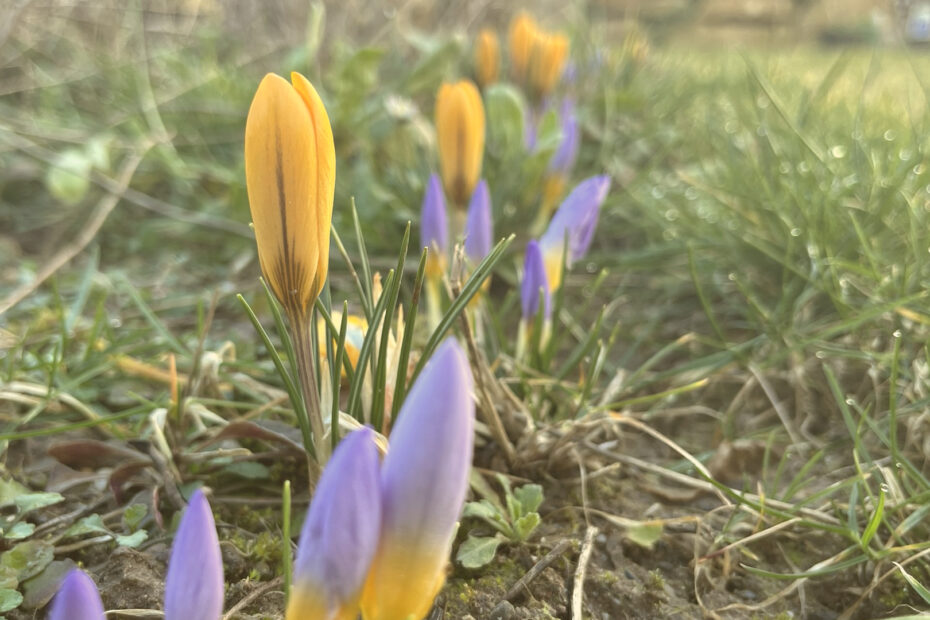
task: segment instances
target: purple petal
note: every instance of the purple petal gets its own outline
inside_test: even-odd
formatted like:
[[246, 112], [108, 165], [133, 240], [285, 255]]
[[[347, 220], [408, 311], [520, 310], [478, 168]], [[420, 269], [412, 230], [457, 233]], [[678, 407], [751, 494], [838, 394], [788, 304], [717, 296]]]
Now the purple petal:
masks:
[[428, 248], [432, 251], [434, 244], [440, 252], [446, 252], [448, 247], [448, 229], [445, 200], [441, 182], [437, 174], [432, 174], [429, 179], [422, 204], [421, 221], [421, 246]]
[[326, 594], [331, 609], [356, 598], [361, 590], [376, 550], [381, 523], [381, 505], [379, 471], [379, 457], [372, 429], [363, 428], [352, 432], [339, 443], [321, 477], [301, 531], [295, 566], [295, 589], [304, 585]]
[[492, 222], [490, 194], [486, 181], [482, 179], [477, 186], [470, 200], [467, 216], [464, 246], [466, 254], [474, 263], [478, 263], [490, 252], [492, 244]]
[[567, 98], [563, 103], [560, 110], [560, 121], [562, 136], [561, 141], [550, 161], [549, 170], [554, 173], [567, 174], [574, 165], [577, 156], [579, 145], [579, 130], [573, 101]]
[[81, 570], [73, 569], [66, 576], [62, 582], [52, 602], [48, 620], [104, 620], [105, 616], [103, 606], [97, 589], [91, 578]]
[[546, 232], [540, 240], [540, 244], [546, 252], [561, 251], [567, 235], [569, 255], [566, 263], [570, 266], [573, 262], [581, 259], [588, 251], [596, 228], [600, 207], [606, 197], [611, 185], [610, 176], [600, 175], [583, 180], [563, 202], [555, 214]]
[[446, 553], [466, 495], [473, 448], [474, 406], [472, 398], [472, 376], [467, 357], [453, 338], [447, 338], [436, 351], [413, 385], [400, 411], [390, 437], [390, 447], [382, 469], [383, 520], [382, 537]]
[[202, 491], [198, 489], [192, 496], [183, 515], [172, 546], [165, 587], [165, 620], [187, 620], [194, 618], [201, 620], [218, 620], [222, 614], [224, 595], [223, 564], [213, 515], [209, 504]]
[[539, 304], [540, 290], [543, 290], [544, 317], [549, 318], [551, 310], [550, 292], [542, 253], [536, 240], [531, 240], [526, 247], [523, 278], [521, 284], [521, 303], [523, 320], [529, 320], [536, 316]]

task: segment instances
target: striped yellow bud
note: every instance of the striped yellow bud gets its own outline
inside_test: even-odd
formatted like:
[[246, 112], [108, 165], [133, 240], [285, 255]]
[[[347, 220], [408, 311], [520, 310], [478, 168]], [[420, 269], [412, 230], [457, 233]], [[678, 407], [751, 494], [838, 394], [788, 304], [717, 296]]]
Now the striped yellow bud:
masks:
[[498, 37], [492, 30], [485, 28], [480, 31], [476, 40], [475, 49], [475, 65], [477, 81], [481, 87], [485, 87], [496, 82], [499, 76], [500, 54]]
[[529, 72], [531, 85], [536, 95], [542, 97], [548, 95], [554, 88], [563, 72], [569, 51], [569, 42], [566, 36], [559, 34], [552, 35], [543, 33], [537, 33], [532, 48]]
[[471, 81], [463, 80], [456, 83], [445, 83], [440, 87], [437, 97], [435, 116], [441, 173], [446, 194], [458, 208], [465, 209], [481, 173], [485, 136], [485, 116], [482, 100], [476, 87]]
[[325, 282], [328, 269], [329, 242], [335, 178], [335, 155], [332, 131], [327, 113], [316, 90], [301, 74], [291, 73], [291, 84], [278, 75], [268, 74], [261, 82], [250, 107], [245, 132], [245, 163], [247, 187], [261, 269], [275, 295], [291, 316], [306, 316]]
[[519, 12], [511, 22], [509, 32], [509, 44], [511, 71], [513, 79], [518, 83], [522, 83], [526, 81], [530, 58], [532, 52], [533, 42], [537, 32], [537, 25], [531, 16], [525, 12]]

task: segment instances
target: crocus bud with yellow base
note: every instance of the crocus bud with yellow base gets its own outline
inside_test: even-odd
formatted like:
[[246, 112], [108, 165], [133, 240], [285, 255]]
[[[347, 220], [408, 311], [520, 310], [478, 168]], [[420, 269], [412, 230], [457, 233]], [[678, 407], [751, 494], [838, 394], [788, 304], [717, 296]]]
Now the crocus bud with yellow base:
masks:
[[599, 210], [609, 191], [611, 183], [610, 177], [606, 175], [599, 175], [587, 179], [578, 184], [559, 207], [539, 243], [544, 258], [547, 280], [551, 291], [555, 291], [561, 286], [563, 265], [570, 268], [572, 264], [585, 256], [592, 242], [599, 215]]
[[477, 81], [482, 88], [497, 82], [499, 76], [500, 60], [500, 46], [498, 38], [494, 31], [486, 28], [479, 32], [475, 45], [475, 68]]
[[511, 21], [508, 38], [510, 57], [511, 75], [515, 82], [522, 84], [526, 82], [528, 68], [534, 40], [538, 29], [536, 23], [530, 15], [525, 12], [520, 12]]
[[360, 597], [373, 556], [377, 547], [381, 518], [381, 501], [379, 483], [379, 457], [372, 429], [362, 428], [347, 435], [337, 446], [320, 479], [302, 528], [294, 570], [294, 581], [287, 609], [286, 620], [355, 620], [358, 615]]
[[297, 315], [307, 314], [319, 294], [328, 273], [329, 241], [335, 182], [335, 153], [332, 131], [327, 113], [314, 87], [299, 73], [291, 73], [292, 84], [275, 74], [266, 74], [255, 95], [247, 118], [245, 140], [245, 164], [247, 189], [262, 271], [272, 290], [285, 308]]
[[439, 90], [436, 103], [435, 117], [441, 174], [447, 197], [460, 209], [464, 210], [480, 176], [484, 151], [485, 133], [485, 115], [482, 101], [477, 88], [471, 81], [463, 80], [456, 83], [443, 83]]
[[362, 595], [362, 612], [364, 620], [422, 620], [430, 610], [434, 599], [444, 582], [451, 544], [467, 491], [472, 455], [474, 428], [473, 380], [467, 357], [454, 339], [449, 338], [441, 344], [413, 385], [399, 413], [390, 438], [390, 446], [381, 471], [382, 515], [379, 545]]

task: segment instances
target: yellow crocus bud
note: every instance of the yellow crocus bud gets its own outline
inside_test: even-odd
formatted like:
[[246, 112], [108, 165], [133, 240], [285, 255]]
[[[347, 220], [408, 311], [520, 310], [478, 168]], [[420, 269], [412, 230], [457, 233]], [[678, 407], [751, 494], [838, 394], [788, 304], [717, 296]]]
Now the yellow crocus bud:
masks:
[[492, 30], [486, 28], [481, 30], [476, 40], [475, 49], [475, 64], [477, 81], [482, 88], [494, 83], [498, 80], [499, 75], [500, 53], [498, 37]]
[[526, 12], [520, 12], [512, 19], [509, 30], [509, 43], [511, 70], [514, 81], [521, 83], [526, 81], [528, 68], [534, 40], [538, 29], [536, 24], [532, 17]]
[[318, 93], [306, 78], [296, 72], [291, 74], [291, 84], [276, 74], [267, 74], [260, 84], [250, 107], [245, 131], [245, 164], [247, 188], [261, 269], [275, 295], [291, 317], [302, 317], [308, 314], [327, 277], [330, 231], [335, 179], [335, 149], [330, 121]]
[[535, 38], [532, 48], [529, 72], [531, 85], [536, 95], [542, 97], [548, 95], [554, 88], [563, 72], [569, 51], [569, 42], [566, 36], [559, 34], [554, 35], [539, 33]]
[[478, 181], [481, 171], [485, 137], [485, 116], [482, 100], [476, 87], [471, 81], [463, 80], [456, 83], [445, 83], [440, 87], [437, 98], [435, 115], [441, 174], [446, 194], [458, 208], [464, 209]]

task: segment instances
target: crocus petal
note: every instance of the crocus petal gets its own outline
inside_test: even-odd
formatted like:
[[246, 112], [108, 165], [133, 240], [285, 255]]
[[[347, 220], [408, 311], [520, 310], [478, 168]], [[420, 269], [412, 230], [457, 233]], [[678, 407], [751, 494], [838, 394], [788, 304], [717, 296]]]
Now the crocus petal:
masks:
[[97, 589], [91, 578], [81, 570], [73, 569], [66, 576], [62, 582], [52, 602], [48, 620], [105, 620], [104, 609]]
[[446, 255], [448, 248], [448, 226], [446, 206], [441, 182], [438, 176], [434, 174], [429, 178], [423, 200], [421, 211], [421, 246], [428, 249], [427, 274], [434, 278], [439, 277], [445, 269]]
[[467, 79], [453, 84], [445, 82], [439, 89], [436, 102], [435, 117], [441, 174], [447, 195], [457, 207], [464, 208], [480, 176], [484, 151], [485, 131], [485, 115], [482, 101], [476, 86]]
[[521, 282], [521, 306], [523, 319], [528, 321], [538, 315], [540, 291], [543, 291], [544, 318], [549, 318], [551, 310], [550, 290], [547, 277], [546, 268], [540, 246], [536, 240], [531, 240], [527, 245], [525, 256], [523, 278]]
[[439, 347], [410, 390], [390, 437], [390, 447], [382, 469], [381, 482], [383, 505], [381, 537], [363, 597], [362, 609], [365, 620], [421, 620], [430, 609], [434, 597], [441, 587], [456, 524], [465, 498], [472, 455], [474, 424], [474, 405], [472, 399], [472, 376], [466, 355], [451, 337]]
[[289, 312], [300, 315], [305, 313], [319, 294], [327, 275], [331, 218], [335, 179], [335, 154], [331, 126], [323, 104], [313, 86], [301, 75], [293, 73], [293, 85], [275, 74], [268, 74], [261, 82], [250, 107], [245, 131], [245, 158], [246, 182], [261, 268], [272, 290]]
[[[610, 176], [600, 175], [581, 181], [559, 207], [540, 241], [543, 252], [549, 257], [562, 253], [567, 236], [569, 253], [566, 262], [568, 266], [584, 257], [588, 250], [596, 227], [600, 207], [610, 190]], [[550, 278], [550, 282], [554, 290], [558, 285], [553, 283]]]
[[525, 12], [519, 12], [511, 22], [509, 32], [509, 40], [510, 60], [512, 76], [516, 82], [521, 83], [525, 81], [534, 38], [537, 31], [536, 23], [530, 15]]
[[567, 59], [569, 48], [569, 40], [561, 33], [551, 34], [539, 31], [533, 39], [530, 57], [530, 81], [536, 96], [543, 98], [551, 92], [561, 76]]
[[173, 543], [166, 578], [164, 615], [166, 620], [218, 620], [222, 614], [224, 595], [223, 564], [214, 519], [210, 506], [202, 491], [198, 489], [192, 496], [183, 515]]
[[371, 429], [363, 428], [352, 432], [340, 442], [322, 474], [301, 532], [294, 573], [294, 583], [287, 611], [287, 620], [353, 620], [357, 617], [361, 592], [377, 546], [381, 520], [381, 503], [378, 452]]
[[500, 57], [499, 41], [496, 34], [491, 30], [486, 28], [481, 30], [476, 40], [475, 49], [475, 62], [476, 76], [479, 83], [483, 88], [497, 81], [499, 73]]
[[491, 250], [493, 232], [492, 227], [491, 202], [488, 186], [485, 180], [481, 180], [472, 195], [468, 208], [464, 246], [465, 251], [470, 260], [476, 264], [482, 260]]
[[577, 119], [575, 113], [574, 103], [570, 99], [566, 99], [563, 103], [560, 110], [560, 124], [562, 135], [561, 140], [549, 163], [549, 172], [564, 175], [571, 171], [577, 157], [579, 142], [579, 135]]

